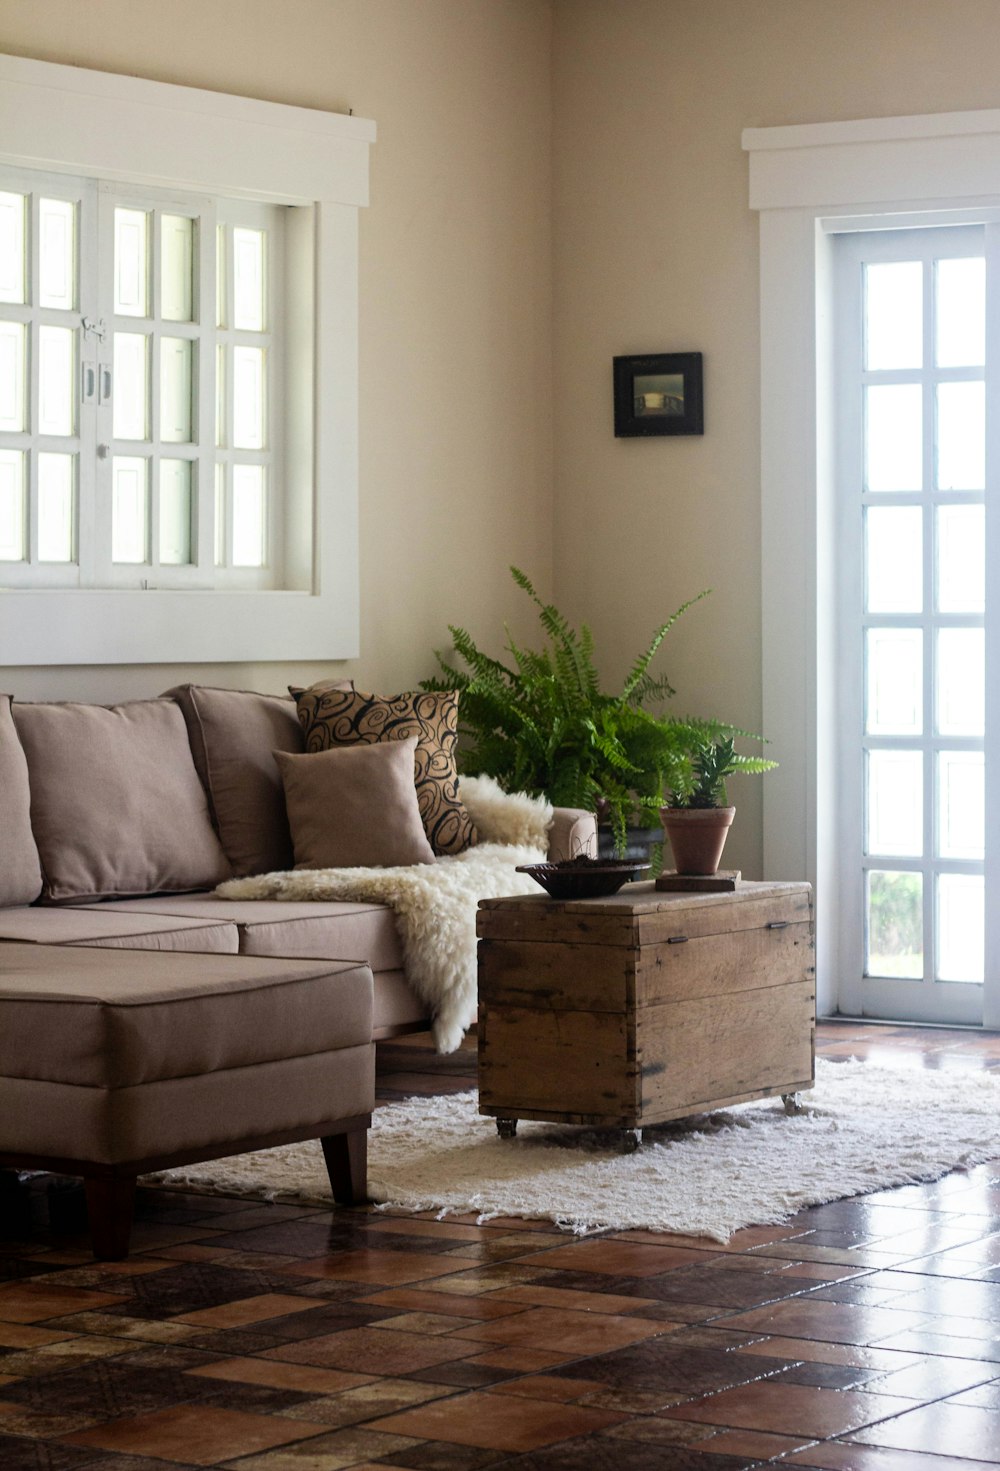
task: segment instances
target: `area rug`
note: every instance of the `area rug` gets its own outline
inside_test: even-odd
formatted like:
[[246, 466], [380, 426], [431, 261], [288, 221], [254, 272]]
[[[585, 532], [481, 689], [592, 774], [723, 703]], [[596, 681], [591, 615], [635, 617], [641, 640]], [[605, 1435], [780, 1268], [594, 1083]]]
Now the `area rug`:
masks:
[[[476, 1093], [411, 1099], [376, 1110], [370, 1138], [369, 1191], [384, 1209], [475, 1214], [482, 1222], [500, 1216], [547, 1220], [577, 1234], [600, 1229], [641, 1229], [703, 1236], [722, 1243], [739, 1227], [778, 1223], [804, 1207], [907, 1183], [921, 1182], [1000, 1156], [1000, 1077], [978, 1071], [931, 1071], [819, 1060], [815, 1090], [802, 1094], [803, 1113], [788, 1117], [779, 1099], [762, 1101], [646, 1130], [639, 1151], [623, 1156], [613, 1133], [537, 1123], [520, 1122], [515, 1140], [499, 1140], [493, 1120], [478, 1115]], [[155, 1179], [185, 1189], [329, 1206], [330, 1196], [319, 1144], [310, 1142], [171, 1171]]]

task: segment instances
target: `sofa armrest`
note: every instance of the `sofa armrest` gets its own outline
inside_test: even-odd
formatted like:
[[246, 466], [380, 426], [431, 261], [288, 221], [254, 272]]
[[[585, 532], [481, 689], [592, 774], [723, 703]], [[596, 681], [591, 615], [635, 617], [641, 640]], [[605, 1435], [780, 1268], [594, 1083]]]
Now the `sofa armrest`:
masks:
[[557, 862], [583, 854], [597, 856], [597, 821], [594, 813], [581, 809], [555, 807], [549, 831], [548, 861]]

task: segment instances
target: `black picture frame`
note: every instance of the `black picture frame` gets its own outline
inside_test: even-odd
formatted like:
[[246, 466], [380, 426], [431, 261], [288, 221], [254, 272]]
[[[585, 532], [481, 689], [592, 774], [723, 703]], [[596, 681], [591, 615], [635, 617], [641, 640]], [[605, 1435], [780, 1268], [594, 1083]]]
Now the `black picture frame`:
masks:
[[700, 435], [704, 433], [702, 353], [697, 352], [615, 357], [613, 361], [614, 405], [614, 432], [616, 437], [642, 437], [680, 435]]

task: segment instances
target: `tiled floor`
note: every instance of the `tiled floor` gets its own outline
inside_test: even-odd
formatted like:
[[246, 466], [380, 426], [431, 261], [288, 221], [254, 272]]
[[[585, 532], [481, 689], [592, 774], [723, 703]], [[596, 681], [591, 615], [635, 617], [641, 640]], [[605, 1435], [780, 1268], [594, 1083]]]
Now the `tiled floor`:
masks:
[[[723, 1249], [705, 1240], [629, 1232], [573, 1239], [534, 1221], [475, 1223], [266, 1205], [145, 1191], [132, 1259], [119, 1265], [94, 1265], [82, 1232], [82, 1193], [75, 1185], [38, 1178], [0, 1193], [0, 1471], [151, 1471], [220, 1465], [254, 1471], [332, 1471], [394, 1466], [448, 1471], [736, 1471], [768, 1463], [827, 1471], [971, 1471], [1000, 1464], [1000, 1167], [1000, 1161], [938, 1181], [811, 1209], [779, 1227], [744, 1230]], [[828, 1057], [865, 1056], [904, 1067], [1000, 1069], [1000, 1036], [841, 1023], [820, 1028], [820, 1051]], [[422, 1037], [384, 1046], [379, 1060], [382, 1098], [467, 1088], [475, 1076], [472, 1051], [437, 1060]]]

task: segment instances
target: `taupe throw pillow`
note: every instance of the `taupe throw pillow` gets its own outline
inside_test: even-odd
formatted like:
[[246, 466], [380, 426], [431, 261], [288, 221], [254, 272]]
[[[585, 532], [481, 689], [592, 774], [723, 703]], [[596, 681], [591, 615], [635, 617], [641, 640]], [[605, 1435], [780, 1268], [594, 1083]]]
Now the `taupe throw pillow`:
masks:
[[344, 691], [314, 686], [296, 697], [307, 753], [321, 752], [338, 746], [395, 742], [416, 736], [415, 783], [421, 818], [430, 844], [437, 855], [461, 853], [477, 841], [476, 830], [458, 794], [458, 777], [455, 762], [457, 731], [458, 693], [454, 691], [406, 693], [386, 698], [355, 690]]
[[11, 713], [11, 701], [9, 695], [0, 695], [0, 908], [29, 904], [41, 895], [42, 879], [38, 852], [31, 828], [29, 776], [26, 759], [15, 728]]
[[44, 898], [55, 903], [210, 889], [230, 875], [230, 868], [211, 824], [206, 799], [192, 761], [184, 719], [175, 702], [159, 699], [107, 707], [76, 704], [14, 704], [14, 720], [27, 760], [31, 789], [31, 822], [44, 873]]
[[391, 867], [436, 862], [422, 825], [414, 781], [414, 757], [418, 739], [412, 737], [388, 744], [344, 746], [309, 755], [274, 753], [284, 784], [288, 817], [293, 840], [296, 868]]

